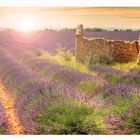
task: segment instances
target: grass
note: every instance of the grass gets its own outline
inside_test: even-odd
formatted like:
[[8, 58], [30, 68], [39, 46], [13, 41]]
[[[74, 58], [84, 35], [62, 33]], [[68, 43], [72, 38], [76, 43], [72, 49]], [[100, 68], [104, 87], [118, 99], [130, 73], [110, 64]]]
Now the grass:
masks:
[[138, 100], [138, 96], [134, 94], [132, 94], [130, 98], [125, 98], [119, 97], [119, 96], [114, 98], [114, 105], [112, 107], [113, 111], [119, 115], [121, 115], [126, 112], [129, 108], [130, 107], [134, 105]]
[[121, 76], [117, 74], [107, 74], [105, 77], [106, 81], [112, 84], [114, 84], [120, 80], [121, 78]]
[[140, 67], [140, 65], [137, 65], [135, 61], [134, 62], [130, 62], [121, 64], [122, 63], [117, 63], [111, 66], [113, 67], [113, 68], [125, 71], [126, 72], [127, 72], [132, 69], [137, 68], [139, 69]]
[[[70, 59], [66, 59], [64, 55], [65, 51], [60, 50], [59, 49], [55, 55], [52, 55], [47, 52], [47, 51], [40, 49], [38, 50], [34, 50], [33, 52], [39, 57], [45, 59], [47, 59], [54, 62], [58, 63], [58, 64], [67, 66], [72, 68], [81, 72], [90, 74], [95, 75], [96, 75], [96, 72], [91, 71], [88, 67], [89, 67], [89, 63], [91, 63], [87, 60], [85, 63], [81, 63], [77, 61], [76, 62], [76, 57], [71, 53], [70, 52], [67, 54], [65, 55], [69, 55], [68, 58]], [[134, 62], [122, 63], [116, 63], [111, 65], [109, 65], [113, 68], [121, 70], [127, 72], [132, 69], [136, 68], [140, 68], [140, 65], [137, 65], [135, 61]]]
[[6, 132], [5, 128], [1, 126], [0, 127], [0, 135], [7, 133]]
[[126, 84], [139, 85], [140, 83], [140, 79], [135, 79], [135, 80], [130, 78], [127, 78], [123, 79], [123, 82]]
[[131, 134], [140, 134], [140, 107], [139, 105], [137, 109], [136, 107], [133, 111], [134, 112], [130, 112], [133, 113], [127, 117], [126, 118], [125, 123], [126, 127], [130, 130]]
[[80, 82], [77, 86], [78, 89], [82, 91], [85, 91], [83, 92], [90, 94], [88, 93], [93, 93], [100, 85], [98, 81], [90, 80], [84, 80]]
[[[46, 59], [50, 61], [55, 62], [61, 65], [67, 66], [74, 69], [84, 73], [87, 73], [92, 75], [96, 75], [96, 73], [92, 71], [91, 72], [88, 68], [88, 62], [83, 64], [84, 63], [81, 63], [77, 61], [76, 60], [75, 56], [71, 54], [69, 59], [66, 59], [62, 53], [58, 51], [58, 53], [54, 55], [49, 54], [47, 51], [43, 50], [35, 50], [35, 54], [41, 58]], [[39, 54], [39, 55], [36, 54], [40, 53]]]
[[[36, 130], [36, 133], [51, 134], [101, 134], [105, 133], [105, 126], [104, 122], [102, 118], [107, 114], [107, 111], [102, 109], [103, 110], [97, 110], [93, 107], [89, 107], [85, 105], [84, 105], [79, 101], [77, 101], [73, 99], [65, 99], [62, 101], [61, 99], [51, 103], [41, 111], [37, 118], [37, 122], [39, 125], [39, 129]], [[40, 131], [41, 129], [41, 133]]]

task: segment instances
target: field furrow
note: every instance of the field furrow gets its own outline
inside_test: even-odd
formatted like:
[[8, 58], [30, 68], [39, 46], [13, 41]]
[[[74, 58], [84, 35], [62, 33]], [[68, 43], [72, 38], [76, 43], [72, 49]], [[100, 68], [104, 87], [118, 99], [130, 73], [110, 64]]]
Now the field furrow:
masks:
[[8, 130], [7, 130], [9, 134], [23, 134], [23, 127], [20, 122], [15, 111], [14, 105], [14, 101], [10, 93], [2, 84], [1, 82], [0, 84], [0, 99], [2, 103], [3, 108], [5, 113], [8, 125]]

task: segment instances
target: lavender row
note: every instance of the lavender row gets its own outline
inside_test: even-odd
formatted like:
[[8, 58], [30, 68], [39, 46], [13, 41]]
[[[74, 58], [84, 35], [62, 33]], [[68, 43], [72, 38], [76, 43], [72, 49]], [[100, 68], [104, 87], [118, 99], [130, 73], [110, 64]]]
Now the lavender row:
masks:
[[[45, 78], [50, 78], [48, 79], [55, 81], [53, 80], [72, 86], [77, 87], [75, 86], [84, 80], [85, 81], [93, 80], [99, 82], [102, 86], [105, 82], [105, 81], [97, 76], [93, 76], [89, 74], [82, 73], [76, 70], [74, 70], [71, 68], [64, 66], [62, 66], [58, 64], [51, 62], [45, 59], [41, 59], [37, 57], [37, 56], [30, 52], [24, 49], [19, 48], [15, 47], [9, 47], [5, 49], [10, 52], [13, 56], [16, 59], [25, 65], [26, 65], [32, 69], [33, 70], [37, 72]], [[17, 54], [18, 56], [14, 55]]]
[[136, 68], [138, 69], [133, 68], [135, 69], [132, 69], [127, 73], [123, 76], [122, 77], [120, 80], [120, 82], [124, 83], [128, 85], [133, 85], [135, 87], [140, 87], [140, 69]]
[[[2, 79], [2, 81], [12, 93], [14, 98], [15, 98], [15, 107], [17, 111], [19, 117], [27, 132], [31, 133], [33, 129], [34, 129], [38, 126], [37, 125], [33, 119], [34, 119], [37, 113], [39, 113], [39, 110], [45, 106], [50, 102], [60, 97], [60, 96], [64, 96], [65, 98], [69, 98], [69, 97], [77, 99], [82, 101], [85, 98], [83, 94], [78, 91], [74, 88], [62, 84], [54, 83], [56, 82], [51, 82], [45, 78], [46, 79], [40, 79], [40, 77], [34, 72], [22, 64], [20, 64], [17, 62], [11, 57], [2, 49], [0, 49], [0, 76]], [[37, 110], [32, 110], [33, 107], [34, 109], [34, 106], [37, 106]]]
[[[65, 66], [61, 66], [57, 64], [55, 64], [43, 59], [39, 59], [34, 55], [31, 52], [21, 51], [23, 49], [15, 48], [11, 48], [11, 53], [18, 50], [18, 54], [21, 54], [19, 58], [21, 62], [22, 62], [30, 67], [34, 70], [38, 72], [42, 72], [40, 71], [44, 70], [46, 71], [43, 74], [43, 78], [45, 74], [48, 77], [52, 75], [54, 76], [53, 79], [53, 80], [57, 80], [61, 83], [63, 83], [63, 82], [74, 87], [79, 83], [84, 80], [91, 81], [89, 80], [93, 80], [99, 82], [101, 85], [99, 92], [103, 91], [101, 92], [107, 91], [108, 97], [116, 96], [124, 94], [127, 96], [127, 93], [134, 92], [139, 93], [137, 89], [139, 89], [132, 85], [127, 86], [125, 83], [121, 83], [120, 80], [117, 85], [117, 83], [113, 85], [106, 82], [101, 78], [97, 77], [99, 76], [111, 74], [109, 75], [117, 75], [115, 74], [122, 76], [119, 78], [124, 77], [130, 73], [125, 73], [125, 72], [120, 70], [114, 69], [108, 66], [98, 65], [93, 65], [89, 68], [92, 68], [90, 69], [97, 72], [98, 76], [92, 76], [88, 74], [84, 74], [66, 67]], [[134, 75], [138, 77], [139, 74], [139, 70], [134, 70], [132, 71], [131, 72], [131, 76]], [[114, 94], [116, 94], [117, 92], [117, 95]], [[137, 76], [136, 74], [137, 72]], [[115, 92], [116, 90], [116, 93]]]
[[[25, 38], [21, 35], [23, 34], [19, 34], [13, 31], [9, 32], [0, 32], [0, 42], [2, 45], [9, 44], [7, 45], [11, 44], [14, 46], [18, 45], [19, 46], [27, 48], [31, 48], [33, 47], [38, 48], [42, 48], [47, 50], [51, 52], [55, 52], [58, 46], [65, 47], [65, 48], [74, 50], [75, 48], [75, 31], [59, 31], [61, 32], [55, 31], [47, 31], [43, 30], [45, 31], [40, 31], [36, 32], [27, 38]], [[111, 39], [130, 40], [130, 41], [137, 40], [139, 36], [139, 32], [85, 32], [85, 36], [94, 37]]]
[[117, 74], [122, 76], [126, 73], [125, 72], [117, 69], [112, 68], [106, 65], [90, 65], [89, 68], [90, 70], [95, 71], [98, 75], [105, 74]]
[[[110, 98], [118, 96], [122, 96], [122, 94], [126, 96], [128, 96], [130, 92], [133, 93], [138, 93], [138, 90], [132, 85], [127, 86], [125, 83], [122, 83], [120, 82], [121, 80], [118, 81], [118, 85], [117, 83], [113, 85], [108, 83], [105, 80], [101, 79], [106, 77], [102, 76], [105, 75], [120, 75], [120, 78], [126, 75], [126, 73], [120, 70], [114, 69], [108, 66], [98, 65], [93, 65], [89, 68], [92, 68], [90, 69], [97, 72], [98, 76], [94, 76], [92, 76], [88, 74], [84, 74], [66, 67], [65, 66], [61, 66], [57, 64], [55, 64], [43, 59], [39, 59], [30, 52], [26, 51], [20, 51], [23, 49], [15, 48], [11, 48], [11, 53], [18, 50], [18, 54], [21, 54], [19, 58], [21, 62], [27, 65], [34, 70], [38, 72], [42, 72], [42, 70], [46, 70], [43, 73], [43, 77], [46, 76], [60, 82], [60, 83], [64, 83], [73, 86], [71, 87], [76, 87], [76, 85], [84, 80], [91, 81], [89, 80], [93, 80], [100, 83], [100, 87], [97, 94], [99, 93], [104, 94], [106, 91], [106, 95]], [[99, 77], [99, 76], [102, 77], [102, 78], [100, 78]], [[52, 75], [54, 76], [51, 76]]]

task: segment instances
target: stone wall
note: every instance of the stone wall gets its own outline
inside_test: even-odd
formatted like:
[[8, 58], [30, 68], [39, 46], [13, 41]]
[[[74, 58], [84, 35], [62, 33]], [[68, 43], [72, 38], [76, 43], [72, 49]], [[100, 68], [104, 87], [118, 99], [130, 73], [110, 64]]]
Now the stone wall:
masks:
[[102, 38], [94, 38], [84, 37], [83, 34], [83, 25], [79, 25], [77, 28], [76, 33], [76, 38], [75, 42], [76, 48], [76, 56], [77, 60], [81, 61], [85, 61], [87, 59], [91, 59], [89, 58], [95, 59], [100, 57], [104, 57], [104, 59], [110, 59], [114, 62], [118, 62], [122, 63], [131, 61], [136, 60], [137, 60], [138, 55], [139, 51], [139, 43], [138, 41], [128, 42], [130, 41], [114, 40], [109, 40]]

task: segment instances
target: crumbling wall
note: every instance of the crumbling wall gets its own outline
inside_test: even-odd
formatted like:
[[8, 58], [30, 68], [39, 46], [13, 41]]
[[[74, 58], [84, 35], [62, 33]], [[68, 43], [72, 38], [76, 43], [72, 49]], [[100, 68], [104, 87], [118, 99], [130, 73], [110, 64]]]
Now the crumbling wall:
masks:
[[[140, 65], [140, 49], [139, 52], [137, 60], [137, 64]], [[139, 38], [138, 43], [139, 49], [140, 47], [140, 35]]]
[[137, 60], [138, 55], [139, 51], [139, 49], [137, 41], [133, 41], [133, 42], [118, 40], [113, 40], [115, 41], [109, 41], [110, 54], [115, 62], [120, 62], [122, 63], [131, 61], [136, 60]]
[[93, 59], [102, 56], [100, 57], [105, 56], [103, 57], [113, 59], [111, 60], [115, 62], [119, 62], [121, 63], [136, 60], [138, 56], [139, 50], [139, 48], [138, 41], [128, 42], [130, 41], [114, 40], [109, 40], [102, 38], [88, 38], [83, 36], [83, 25], [79, 25], [76, 31], [76, 40], [75, 45], [76, 43], [76, 56], [77, 60], [81, 61], [85, 61], [87, 59], [91, 58]]

